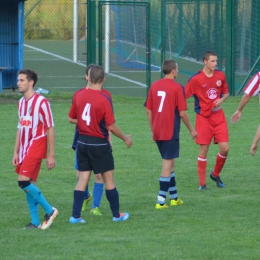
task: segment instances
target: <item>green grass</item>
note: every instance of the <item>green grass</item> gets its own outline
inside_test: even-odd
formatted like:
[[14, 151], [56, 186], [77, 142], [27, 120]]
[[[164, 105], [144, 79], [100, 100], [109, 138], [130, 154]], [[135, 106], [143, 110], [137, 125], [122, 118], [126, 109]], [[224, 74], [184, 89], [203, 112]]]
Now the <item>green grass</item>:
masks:
[[[132, 134], [134, 145], [128, 150], [122, 141], [113, 136], [113, 152], [115, 160], [115, 179], [120, 196], [120, 211], [129, 211], [130, 220], [122, 223], [112, 223], [109, 205], [104, 195], [101, 204], [102, 216], [91, 216], [88, 210], [81, 215], [88, 221], [86, 225], [70, 225], [68, 221], [71, 214], [73, 195], [76, 179], [73, 167], [73, 152], [71, 148], [74, 127], [67, 120], [71, 95], [60, 96], [49, 96], [55, 120], [56, 136], [56, 156], [57, 166], [51, 171], [46, 170], [45, 162], [43, 162], [38, 182], [38, 186], [51, 204], [60, 210], [59, 216], [49, 230], [21, 230], [29, 221], [29, 216], [25, 196], [17, 184], [17, 177], [11, 164], [17, 121], [17, 102], [14, 95], [0, 95], [1, 145], [0, 154], [1, 190], [1, 206], [0, 217], [1, 221], [0, 244], [1, 259], [128, 259], [151, 259], [218, 260], [259, 259], [260, 252], [259, 215], [259, 185], [260, 181], [259, 168], [259, 151], [254, 158], [248, 152], [259, 122], [259, 107], [257, 98], [253, 98], [244, 110], [241, 121], [234, 125], [230, 125], [230, 117], [236, 109], [240, 98], [229, 97], [224, 106], [229, 125], [230, 141], [230, 152], [221, 176], [227, 188], [220, 189], [207, 177], [207, 191], [198, 191], [198, 180], [196, 166], [198, 147], [190, 138], [188, 131], [182, 123], [180, 158], [176, 160], [176, 176], [179, 196], [184, 200], [184, 205], [160, 211], [154, 209], [158, 190], [158, 180], [161, 169], [161, 160], [156, 145], [152, 142], [142, 98], [113, 97], [116, 121], [124, 132]], [[211, 145], [208, 157], [208, 175], [214, 165], [218, 147]], [[188, 100], [190, 118], [194, 124], [193, 99]], [[90, 191], [93, 186], [93, 177], [91, 178]], [[41, 220], [44, 213], [40, 210]]]

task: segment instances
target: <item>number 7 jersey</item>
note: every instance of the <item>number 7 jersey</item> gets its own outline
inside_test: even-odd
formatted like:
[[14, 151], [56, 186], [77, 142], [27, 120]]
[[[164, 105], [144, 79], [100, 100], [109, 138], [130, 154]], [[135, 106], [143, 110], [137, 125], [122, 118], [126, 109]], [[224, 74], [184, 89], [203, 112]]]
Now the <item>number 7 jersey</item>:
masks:
[[173, 136], [175, 139], [179, 139], [180, 123], [180, 119], [179, 112], [187, 110], [187, 105], [185, 97], [184, 88], [180, 84], [176, 82], [172, 79], [167, 78], [163, 78], [153, 83], [150, 88], [147, 99], [146, 106], [147, 110], [152, 111], [152, 128], [153, 136], [154, 140], [171, 140]]
[[106, 126], [112, 125], [115, 121], [113, 110], [112, 101], [109, 95], [102, 91], [95, 90], [87, 88], [83, 88], [75, 93], [73, 98], [73, 102], [69, 113], [69, 117], [73, 119], [77, 119], [77, 123], [78, 129], [80, 134], [102, 138], [108, 138], [108, 130]]

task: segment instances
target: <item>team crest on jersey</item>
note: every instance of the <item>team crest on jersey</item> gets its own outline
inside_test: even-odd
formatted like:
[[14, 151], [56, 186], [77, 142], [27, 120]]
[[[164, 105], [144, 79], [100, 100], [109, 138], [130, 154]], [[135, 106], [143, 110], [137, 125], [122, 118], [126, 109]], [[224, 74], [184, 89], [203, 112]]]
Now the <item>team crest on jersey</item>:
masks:
[[23, 116], [25, 117], [20, 117], [19, 124], [20, 122], [20, 127], [22, 127], [31, 128], [32, 126], [32, 117], [30, 116]]
[[212, 88], [210, 88], [207, 92], [208, 98], [214, 100], [217, 96], [217, 90]]
[[221, 80], [218, 80], [216, 83], [216, 84], [219, 88], [222, 84]]

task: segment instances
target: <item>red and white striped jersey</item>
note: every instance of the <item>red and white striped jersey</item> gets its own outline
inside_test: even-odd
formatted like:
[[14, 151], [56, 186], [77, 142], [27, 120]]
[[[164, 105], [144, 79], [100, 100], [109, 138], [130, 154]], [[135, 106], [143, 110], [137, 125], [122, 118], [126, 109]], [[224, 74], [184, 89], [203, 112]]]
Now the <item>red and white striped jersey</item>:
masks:
[[46, 98], [36, 93], [28, 100], [23, 97], [19, 100], [18, 107], [18, 114], [19, 118], [18, 127], [20, 135], [19, 150], [19, 164], [23, 161], [26, 156], [37, 158], [46, 158], [47, 150], [47, 129], [54, 126], [53, 117], [50, 105]]
[[243, 91], [250, 96], [256, 96], [260, 91], [260, 72], [257, 72], [251, 79], [246, 86]]

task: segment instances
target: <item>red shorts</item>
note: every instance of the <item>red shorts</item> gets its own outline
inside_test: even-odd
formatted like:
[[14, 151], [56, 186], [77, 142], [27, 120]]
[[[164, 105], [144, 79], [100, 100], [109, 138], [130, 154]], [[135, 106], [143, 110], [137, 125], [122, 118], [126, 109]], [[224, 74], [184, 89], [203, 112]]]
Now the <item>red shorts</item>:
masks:
[[24, 161], [16, 167], [15, 172], [19, 174], [19, 175], [23, 175], [26, 176], [35, 181], [37, 181], [41, 165], [42, 159], [42, 158], [25, 157]]
[[216, 144], [220, 142], [227, 142], [229, 141], [228, 136], [228, 128], [226, 119], [224, 113], [222, 109], [221, 109], [217, 111], [213, 111], [209, 117], [204, 117], [198, 114], [196, 114], [196, 130], [198, 134], [196, 139], [196, 143], [199, 144], [206, 145], [210, 145], [211, 141], [214, 136], [214, 144]]

